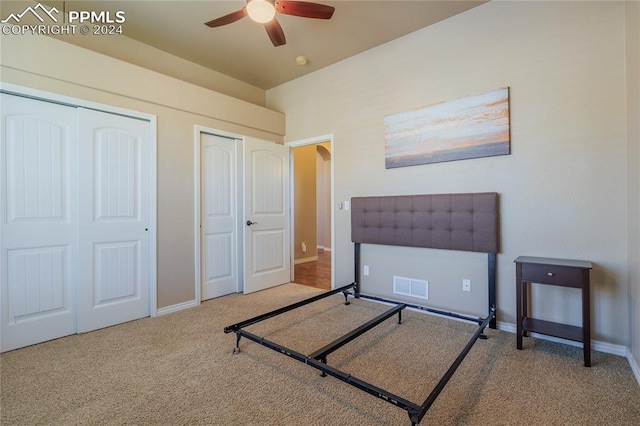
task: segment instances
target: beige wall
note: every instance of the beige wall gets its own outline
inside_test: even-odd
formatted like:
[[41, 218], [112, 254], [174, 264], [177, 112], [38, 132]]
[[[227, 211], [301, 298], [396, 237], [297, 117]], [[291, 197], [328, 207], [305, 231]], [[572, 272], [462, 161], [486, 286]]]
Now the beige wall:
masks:
[[[627, 107], [628, 141], [628, 177], [629, 189], [628, 193], [629, 207], [628, 221], [629, 225], [629, 253], [628, 257], [630, 294], [631, 341], [630, 345], [636, 369], [640, 368], [640, 243], [640, 2], [626, 2], [626, 31], [627, 41], [626, 45], [627, 67]], [[640, 379], [640, 370], [636, 370], [636, 374]]]
[[[519, 254], [591, 260], [594, 264], [592, 307], [594, 340], [623, 346], [629, 344], [627, 213], [627, 123], [625, 87], [625, 4], [618, 2], [492, 2], [266, 92], [268, 106], [287, 114], [286, 140], [299, 140], [324, 134], [334, 133], [335, 202], [363, 195], [499, 191], [501, 207], [501, 250], [498, 256], [498, 317], [506, 325], [515, 323], [515, 273], [513, 261]], [[510, 86], [512, 155], [384, 170], [384, 115], [506, 86]], [[364, 263], [375, 261], [371, 274], [363, 283], [370, 291], [390, 295], [392, 274], [415, 274], [433, 284], [433, 300], [455, 307], [461, 300], [465, 306], [485, 297], [476, 284], [485, 281], [485, 259], [419, 249], [412, 250], [370, 247], [365, 254]], [[543, 294], [536, 290], [536, 314], [551, 320], [580, 323], [579, 295], [572, 289], [546, 288]], [[336, 209], [336, 286], [353, 280], [349, 213]], [[461, 293], [461, 280], [474, 273], [471, 295]], [[458, 265], [475, 265], [472, 271]]]
[[2, 82], [15, 84], [100, 103], [156, 115], [158, 124], [157, 157], [157, 291], [159, 308], [194, 300], [194, 125], [200, 125], [228, 132], [282, 142], [284, 131], [284, 115], [280, 113], [117, 60], [48, 37], [2, 36], [2, 53], [0, 57], [0, 78]]
[[[156, 71], [162, 74], [212, 90], [218, 93], [227, 95], [261, 106], [265, 106], [265, 91], [259, 88], [232, 78], [218, 72], [155, 48], [128, 37], [89, 37], [78, 33], [74, 35], [57, 36], [62, 40], [73, 43], [91, 50], [137, 65]], [[18, 11], [24, 10], [24, 5], [18, 7]]]
[[[316, 157], [317, 153], [315, 144], [298, 147], [293, 149], [294, 173], [294, 210], [295, 214], [294, 223], [294, 259], [296, 260], [317, 257], [317, 222], [316, 199]], [[302, 252], [302, 245], [303, 241], [306, 245], [307, 249], [305, 253]]]

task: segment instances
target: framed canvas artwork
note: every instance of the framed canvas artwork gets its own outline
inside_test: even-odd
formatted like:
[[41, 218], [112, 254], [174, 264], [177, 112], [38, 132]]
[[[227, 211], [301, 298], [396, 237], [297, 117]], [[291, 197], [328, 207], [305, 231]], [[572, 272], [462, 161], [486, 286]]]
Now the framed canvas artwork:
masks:
[[505, 87], [484, 93], [446, 101], [418, 109], [389, 115], [385, 117], [385, 169], [490, 156], [506, 155], [510, 153], [509, 89]]

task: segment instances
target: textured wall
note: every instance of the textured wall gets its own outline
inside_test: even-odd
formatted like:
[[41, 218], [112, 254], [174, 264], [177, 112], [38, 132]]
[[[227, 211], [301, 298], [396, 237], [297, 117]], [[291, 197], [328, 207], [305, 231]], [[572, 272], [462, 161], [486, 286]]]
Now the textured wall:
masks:
[[[515, 323], [515, 273], [513, 261], [519, 254], [591, 260], [596, 265], [592, 273], [593, 339], [620, 345], [629, 345], [627, 230], [627, 164], [625, 72], [625, 4], [618, 2], [492, 2], [268, 91], [266, 105], [287, 114], [287, 140], [298, 140], [328, 133], [334, 133], [335, 202], [355, 196], [402, 194], [497, 191], [501, 201], [501, 251], [498, 257], [498, 321]], [[390, 114], [509, 85], [511, 106], [511, 155], [385, 170], [384, 165], [384, 116]], [[472, 264], [464, 256], [370, 247], [362, 260], [377, 265], [362, 283], [376, 293], [391, 295], [390, 276], [408, 273], [435, 282], [433, 298], [456, 309], [470, 296], [461, 292], [461, 279], [484, 280], [484, 258], [478, 262], [476, 279], [465, 265]], [[534, 290], [535, 312], [544, 319], [580, 323], [580, 300], [574, 289], [547, 288]], [[353, 280], [349, 213], [336, 209], [336, 286]], [[473, 297], [484, 297], [480, 288], [473, 287]]]
[[630, 302], [631, 345], [632, 355], [635, 360], [636, 376], [640, 382], [640, 2], [626, 2], [626, 9], [627, 85], [627, 102], [628, 136], [629, 145], [628, 152], [628, 165], [629, 169], [628, 178], [629, 189], [628, 193], [629, 211], [628, 217], [629, 229], [629, 270]]

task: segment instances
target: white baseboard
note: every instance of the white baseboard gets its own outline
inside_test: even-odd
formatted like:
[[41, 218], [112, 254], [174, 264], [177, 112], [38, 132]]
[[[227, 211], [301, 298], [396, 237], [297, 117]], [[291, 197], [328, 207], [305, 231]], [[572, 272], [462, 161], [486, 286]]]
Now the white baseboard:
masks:
[[640, 368], [638, 364], [630, 350], [628, 350], [627, 353], [627, 359], [635, 377], [638, 384], [640, 387]]
[[192, 308], [197, 306], [200, 304], [195, 300], [189, 301], [173, 305], [161, 308], [157, 310], [157, 316], [159, 316], [176, 312], [186, 309]]
[[[624, 357], [628, 357], [628, 350], [626, 346], [618, 345], [600, 341], [592, 340], [591, 345], [592, 350]], [[536, 333], [529, 333], [530, 336], [543, 340], [557, 342], [576, 347], [583, 347], [582, 343], [559, 338]], [[516, 333], [516, 325], [511, 323], [498, 322], [497, 326], [499, 330], [514, 333]]]
[[310, 257], [297, 259], [294, 260], [294, 265], [316, 261], [318, 260], [318, 255]]
[[[592, 340], [591, 345], [592, 350], [624, 357], [629, 359], [630, 364], [636, 378], [640, 385], [640, 371], [637, 364], [634, 360], [635, 367], [631, 362], [632, 358], [627, 347], [620, 345], [615, 345], [610, 343]], [[530, 336], [543, 340], [556, 342], [582, 348], [583, 347], [582, 343], [554, 337], [536, 333], [529, 333]], [[515, 334], [516, 332], [516, 327], [514, 323], [497, 322], [497, 330], [508, 332]], [[455, 320], [466, 322], [465, 320], [449, 317], [445, 315], [440, 315], [436, 313], [427, 312], [416, 309], [408, 308], [409, 310], [413, 310], [431, 315], [439, 316]], [[387, 304], [384, 301], [379, 303]]]

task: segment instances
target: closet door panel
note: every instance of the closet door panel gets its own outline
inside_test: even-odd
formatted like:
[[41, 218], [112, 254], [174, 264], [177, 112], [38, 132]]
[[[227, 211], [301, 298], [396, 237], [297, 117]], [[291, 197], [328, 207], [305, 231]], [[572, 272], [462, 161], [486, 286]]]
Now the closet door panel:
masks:
[[79, 173], [80, 177], [79, 196], [78, 330], [84, 332], [148, 316], [150, 312], [149, 300], [150, 218], [150, 123], [142, 120], [81, 108], [79, 112]]
[[76, 249], [75, 233], [77, 192], [75, 163], [77, 115], [76, 108], [6, 94], [2, 94], [0, 165], [1, 180], [0, 191], [1, 206], [0, 211], [1, 241], [0, 258], [0, 288], [1, 294], [0, 311], [2, 330], [0, 349], [5, 351], [76, 333], [74, 304]]

